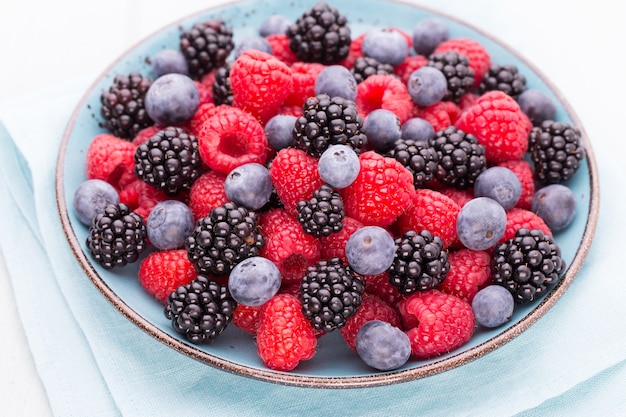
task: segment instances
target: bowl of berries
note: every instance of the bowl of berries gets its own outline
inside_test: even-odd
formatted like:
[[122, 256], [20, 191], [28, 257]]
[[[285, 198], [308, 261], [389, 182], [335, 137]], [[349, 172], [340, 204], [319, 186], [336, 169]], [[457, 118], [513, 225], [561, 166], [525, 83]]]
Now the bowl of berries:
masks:
[[303, 387], [370, 387], [402, 382], [449, 370], [485, 355], [523, 332], [557, 302], [578, 274], [595, 233], [599, 202], [598, 174], [590, 142], [572, 108], [538, 69], [497, 39], [460, 20], [402, 2], [370, 0], [346, 11], [330, 2], [272, 0], [263, 2], [243, 0], [203, 11], [174, 22], [128, 50], [95, 81], [80, 101], [66, 130], [59, 153], [56, 184], [59, 215], [70, 246], [86, 276], [109, 302], [134, 324], [168, 346], [207, 365], [250, 378]]

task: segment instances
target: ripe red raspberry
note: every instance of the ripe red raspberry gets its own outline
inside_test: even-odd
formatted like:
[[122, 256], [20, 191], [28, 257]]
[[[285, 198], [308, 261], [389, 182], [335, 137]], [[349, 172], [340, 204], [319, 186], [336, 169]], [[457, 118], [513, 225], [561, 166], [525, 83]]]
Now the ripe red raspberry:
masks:
[[292, 90], [293, 83], [291, 70], [287, 64], [270, 54], [254, 49], [250, 49], [241, 53], [232, 65], [230, 73], [231, 86], [233, 95], [233, 106], [239, 108], [252, 114], [263, 124], [273, 116]]
[[399, 304], [400, 315], [411, 343], [412, 355], [418, 358], [426, 359], [450, 352], [467, 342], [472, 336], [475, 325], [475, 321], [471, 305], [465, 301], [453, 295], [436, 290], [431, 290], [424, 292], [415, 292]]
[[207, 166], [216, 171], [227, 174], [235, 168], [244, 164], [253, 162], [264, 164], [266, 160], [269, 147], [263, 126], [250, 114], [238, 108], [229, 106], [219, 106], [214, 109], [213, 113], [201, 126], [197, 136], [200, 155]]
[[435, 48], [434, 54], [452, 51], [455, 51], [467, 57], [469, 61], [469, 66], [474, 70], [475, 78], [473, 87], [476, 88], [482, 80], [484, 75], [488, 70], [491, 64], [491, 58], [484, 46], [474, 39], [464, 38], [453, 38], [442, 42]]
[[295, 368], [301, 361], [310, 359], [315, 355], [317, 340], [313, 328], [302, 312], [300, 300], [289, 294], [277, 294], [262, 306], [260, 321], [257, 333], [257, 353], [265, 365], [271, 369], [281, 371], [289, 371]]
[[298, 58], [289, 46], [290, 38], [285, 34], [272, 34], [265, 37], [270, 45], [271, 50], [273, 55], [280, 60], [288, 65], [298, 62]]
[[[147, 219], [152, 209], [160, 202], [174, 198], [172, 197], [167, 195], [164, 191], [144, 182], [143, 180], [136, 179], [131, 183], [127, 184], [119, 193], [120, 201], [125, 204], [144, 219]], [[176, 196], [175, 199], [183, 201], [186, 199], [187, 193], [182, 193]]]
[[317, 190], [323, 183], [317, 168], [317, 159], [307, 154], [303, 150], [292, 148], [284, 148], [279, 151], [273, 160], [269, 170], [277, 195], [283, 204], [287, 212], [293, 216], [297, 216], [297, 202], [311, 199], [315, 190]]
[[284, 101], [283, 106], [300, 106], [300, 111], [306, 99], [309, 97], [315, 96], [315, 84], [318, 74], [326, 67], [322, 64], [319, 63], [297, 62], [291, 65], [293, 84], [292, 89]]
[[260, 319], [260, 314], [262, 306], [249, 306], [241, 304], [238, 304], [233, 314], [232, 320], [232, 324], [242, 330], [252, 335], [256, 335], [258, 330]]
[[380, 320], [388, 323], [396, 327], [400, 327], [400, 319], [396, 310], [387, 304], [377, 296], [366, 293], [363, 295], [362, 302], [356, 314], [347, 319], [345, 326], [339, 329], [342, 338], [350, 349], [356, 350], [356, 337], [358, 332], [362, 325], [372, 320]]
[[360, 113], [364, 118], [371, 112], [380, 108], [388, 110], [396, 114], [402, 124], [411, 117], [414, 106], [406, 85], [394, 75], [382, 74], [374, 74], [367, 78], [358, 85], [356, 103]]
[[288, 105], [282, 105], [277, 111], [277, 115], [288, 115], [293, 116], [297, 118], [303, 115], [303, 111], [302, 106], [291, 105], [287, 106]]
[[471, 187], [463, 190], [452, 187], [444, 187], [436, 190], [450, 198], [460, 206], [461, 208], [474, 197], [473, 191]]
[[365, 37], [367, 33], [364, 33], [352, 39], [349, 49], [348, 55], [345, 59], [340, 62], [340, 64], [349, 69], [353, 67], [355, 62], [359, 57], [363, 57], [362, 48], [362, 44]]
[[405, 84], [407, 84], [409, 80], [411, 74], [418, 69], [428, 64], [428, 58], [422, 55], [408, 55], [402, 63], [394, 67], [394, 72], [401, 80]]
[[211, 210], [224, 204], [229, 201], [224, 189], [224, 183], [226, 179], [226, 175], [215, 171], [207, 171], [196, 180], [189, 191], [189, 201], [188, 205], [196, 221], [209, 215]]
[[427, 107], [418, 108], [416, 116], [421, 118], [431, 123], [435, 132], [446, 129], [448, 127], [455, 124], [456, 121], [461, 114], [460, 108], [452, 101], [442, 101]]
[[507, 94], [501, 91], [494, 90], [486, 93], [479, 97], [475, 104], [463, 112], [455, 124], [457, 128], [474, 135], [485, 148], [487, 161], [497, 164], [504, 161], [521, 159], [526, 153], [528, 146], [528, 136], [532, 126], [529, 118], [524, 114], [515, 100]]
[[396, 308], [399, 302], [405, 299], [406, 295], [400, 293], [398, 287], [392, 284], [389, 280], [389, 275], [387, 271], [383, 272], [383, 273], [375, 275], [369, 275], [365, 277], [366, 283], [366, 293], [374, 295], [378, 297], [391, 307]]
[[531, 210], [532, 200], [535, 193], [534, 170], [531, 164], [525, 160], [522, 159], [518, 160], [512, 160], [499, 163], [498, 165], [509, 169], [513, 171], [520, 181], [522, 188], [521, 194], [516, 206], [516, 207], [524, 209]]
[[506, 212], [507, 221], [503, 237], [497, 242], [500, 243], [504, 242], [514, 237], [516, 233], [520, 228], [533, 229], [539, 229], [546, 235], [552, 236], [552, 232], [542, 218], [541, 218], [535, 213], [531, 211], [515, 207]]
[[132, 143], [136, 146], [140, 145], [149, 139], [162, 129], [164, 127], [155, 125], [151, 125], [140, 130], [137, 134], [132, 140]]
[[87, 150], [86, 159], [87, 179], [98, 179], [106, 181], [115, 187], [119, 187], [119, 182], [122, 176], [134, 167], [134, 158], [136, 146], [130, 142], [110, 134], [97, 134], [91, 142]]
[[200, 129], [204, 122], [209, 118], [214, 115], [220, 106], [216, 106], [212, 103], [206, 103], [201, 105], [200, 105], [190, 120], [186, 123], [186, 127], [189, 133], [197, 137], [199, 135]]
[[454, 295], [470, 303], [478, 291], [487, 284], [490, 279], [491, 273], [491, 254], [486, 251], [477, 251], [464, 248], [457, 251], [452, 251], [448, 253], [448, 260], [450, 263], [450, 269], [446, 277], [439, 288], [442, 292]]
[[341, 230], [326, 236], [320, 236], [321, 248], [321, 255], [323, 259], [330, 259], [334, 257], [340, 258], [347, 264], [347, 260], [345, 252], [345, 246], [351, 235], [357, 230], [364, 226], [361, 222], [346, 215], [343, 219], [343, 226]]
[[437, 191], [429, 189], [417, 189], [413, 196], [410, 208], [398, 218], [398, 228], [401, 233], [411, 230], [418, 232], [426, 230], [441, 238], [444, 244], [444, 249], [448, 248], [456, 239], [456, 221], [461, 208], [457, 203], [447, 196]]
[[366, 225], [389, 226], [404, 212], [409, 208], [414, 191], [413, 178], [411, 173], [395, 159], [383, 156], [373, 151], [368, 151], [360, 154], [360, 172], [352, 184], [340, 191], [343, 198], [345, 214], [357, 220]]
[[469, 92], [461, 96], [460, 100], [458, 105], [462, 113], [464, 111], [476, 103], [480, 96], [477, 94]]
[[139, 282], [145, 290], [163, 304], [165, 304], [170, 293], [176, 290], [179, 286], [189, 284], [197, 275], [193, 263], [189, 260], [185, 249], [156, 251], [151, 253], [141, 262], [138, 273]]

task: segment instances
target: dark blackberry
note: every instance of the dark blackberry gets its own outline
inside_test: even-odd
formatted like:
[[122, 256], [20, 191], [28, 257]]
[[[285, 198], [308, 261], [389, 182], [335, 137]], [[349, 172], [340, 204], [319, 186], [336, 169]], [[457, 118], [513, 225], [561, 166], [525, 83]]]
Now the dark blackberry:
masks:
[[308, 267], [306, 273], [301, 282], [299, 292], [302, 305], [302, 312], [315, 329], [328, 332], [341, 328], [346, 324], [346, 320], [353, 316], [362, 302], [365, 285], [363, 277], [355, 272], [348, 266], [343, 263], [342, 259], [336, 257], [328, 260], [321, 260], [315, 265]]
[[132, 72], [126, 75], [116, 75], [110, 88], [102, 93], [100, 98], [101, 104], [101, 114], [104, 119], [104, 127], [117, 137], [125, 139], [133, 139], [138, 132], [144, 128], [153, 125], [154, 121], [150, 118], [145, 108], [145, 96], [153, 81], [151, 78], [142, 76], [139, 72]]
[[356, 59], [352, 68], [351, 71], [354, 76], [357, 83], [360, 83], [372, 75], [379, 74], [390, 75], [394, 75], [393, 66], [389, 64], [385, 64], [380, 62], [374, 58], [362, 56]]
[[316, 62], [328, 65], [338, 63], [348, 56], [351, 39], [350, 29], [346, 18], [335, 9], [324, 2], [319, 2], [298, 18], [295, 23], [288, 27], [286, 33], [290, 40], [289, 47], [301, 62]]
[[453, 126], [447, 128], [435, 133], [435, 137], [430, 140], [431, 146], [437, 151], [439, 158], [437, 169], [435, 177], [440, 183], [459, 189], [464, 189], [472, 187], [478, 175], [487, 168], [487, 163], [484, 146], [478, 143], [477, 138], [473, 135], [465, 132]]
[[386, 156], [396, 159], [399, 162], [413, 175], [413, 180], [415, 188], [423, 187], [433, 179], [436, 173], [439, 159], [439, 155], [435, 149], [426, 142], [407, 139], [399, 139], [394, 144], [393, 148], [387, 152]]
[[467, 57], [455, 51], [440, 53], [430, 55], [428, 61], [427, 65], [439, 69], [444, 75], [447, 81], [448, 91], [442, 100], [453, 101], [458, 103], [463, 95], [472, 90], [475, 78], [474, 70], [469, 65], [469, 61]]
[[188, 252], [188, 258], [195, 266], [196, 271], [203, 276], [212, 274], [216, 276], [227, 275], [236, 264], [246, 258], [259, 255], [260, 250], [264, 245], [265, 241], [258, 226], [258, 215], [254, 212], [230, 202], [213, 209], [208, 216], [198, 220], [195, 228], [191, 235], [186, 239], [185, 246]]
[[181, 33], [179, 41], [179, 46], [188, 64], [190, 77], [196, 80], [200, 80], [214, 69], [224, 66], [229, 55], [234, 48], [232, 29], [226, 26], [225, 22], [218, 18], [204, 22], [195, 24], [189, 29]]
[[530, 302], [546, 293], [549, 287], [557, 282], [560, 276], [565, 269], [566, 264], [560, 255], [560, 249], [551, 236], [545, 234], [539, 229], [530, 230], [523, 228], [517, 231], [514, 237], [494, 247], [492, 262], [492, 273], [494, 283], [503, 286], [509, 290], [518, 304]]
[[344, 215], [343, 202], [339, 193], [330, 186], [325, 184], [314, 192], [311, 200], [307, 200], [300, 201], [297, 205], [298, 214], [297, 218], [306, 233], [316, 237], [326, 236], [339, 231], [343, 228], [343, 221]]
[[447, 251], [443, 249], [443, 242], [440, 237], [432, 235], [429, 231], [425, 230], [418, 232], [411, 230], [406, 232], [402, 236], [395, 239], [396, 249], [394, 260], [388, 271], [390, 283], [398, 288], [399, 292], [406, 295], [419, 291], [426, 291], [435, 288], [445, 280], [450, 268]]
[[580, 130], [564, 122], [558, 122], [551, 120], [545, 120], [539, 125], [530, 130], [528, 151], [534, 164], [536, 177], [539, 182], [544, 185], [564, 182], [571, 178], [578, 169], [585, 155]]
[[108, 204], [100, 214], [96, 215], [90, 228], [86, 241], [87, 247], [90, 251], [92, 258], [104, 268], [109, 270], [117, 266], [122, 266], [137, 261], [141, 253], [147, 248], [147, 231], [142, 217], [131, 211], [127, 205], [120, 203], [118, 204]]
[[326, 94], [319, 94], [306, 100], [303, 106], [303, 115], [297, 118], [294, 127], [293, 134], [295, 147], [303, 150], [312, 156], [319, 157], [330, 145], [341, 144], [351, 146], [357, 153], [366, 145], [367, 139], [363, 131], [363, 118], [359, 115], [356, 105], [353, 101], [339, 97], [330, 97]]
[[215, 74], [215, 79], [212, 85], [213, 99], [215, 105], [232, 105], [233, 101], [233, 95], [230, 78], [230, 64], [226, 63], [225, 65], [216, 69]]
[[478, 92], [481, 94], [490, 91], [498, 90], [503, 92], [514, 98], [516, 98], [527, 89], [525, 76], [519, 73], [518, 68], [514, 65], [504, 65], [492, 64], [478, 86]]
[[164, 311], [165, 317], [171, 320], [172, 328], [192, 343], [198, 344], [210, 342], [223, 332], [231, 321], [237, 305], [236, 301], [232, 298], [226, 286], [221, 285], [217, 282], [204, 276], [199, 276], [187, 284], [179, 287], [169, 295]]
[[189, 190], [195, 181], [202, 174], [202, 160], [199, 153], [197, 137], [187, 133], [182, 128], [174, 127], [168, 127], [159, 131], [149, 139], [137, 147], [134, 158], [135, 164], [134, 171], [137, 176], [147, 183], [165, 191], [169, 195], [175, 195], [182, 191]]

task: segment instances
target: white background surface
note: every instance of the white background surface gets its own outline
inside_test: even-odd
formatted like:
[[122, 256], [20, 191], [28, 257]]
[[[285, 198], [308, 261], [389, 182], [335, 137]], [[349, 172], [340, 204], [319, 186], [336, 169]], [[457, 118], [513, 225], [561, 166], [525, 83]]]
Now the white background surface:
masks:
[[[529, 60], [555, 84], [577, 112], [593, 142], [601, 141], [615, 149], [615, 159], [626, 150], [624, 138], [615, 136], [623, 119], [622, 104], [626, 95], [624, 79], [626, 60], [622, 41], [626, 38], [626, 26], [617, 0], [573, 2], [542, 0], [507, 2], [492, 0], [423, 0], [415, 3], [456, 16], [499, 38]], [[77, 79], [93, 79], [120, 54], [151, 33], [174, 20], [215, 4], [224, 2], [189, 0], [175, 2], [162, 0], [111, 0], [99, 3], [76, 0], [0, 0], [0, 102]], [[10, 280], [0, 256], [0, 416], [50, 416], [47, 398], [37, 375], [14, 301]], [[328, 1], [349, 14], [349, 8], [357, 5], [358, 1]]]

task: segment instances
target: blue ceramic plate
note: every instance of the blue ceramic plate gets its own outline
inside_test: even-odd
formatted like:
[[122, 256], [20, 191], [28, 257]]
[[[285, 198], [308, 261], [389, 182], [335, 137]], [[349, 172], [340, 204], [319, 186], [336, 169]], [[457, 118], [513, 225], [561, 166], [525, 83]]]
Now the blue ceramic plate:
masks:
[[489, 330], [479, 328], [469, 342], [457, 350], [432, 360], [411, 360], [401, 369], [391, 372], [375, 372], [361, 361], [356, 354], [345, 346], [338, 332], [320, 338], [317, 355], [288, 373], [269, 370], [261, 363], [252, 337], [231, 326], [209, 346], [196, 346], [188, 343], [173, 331], [163, 312], [163, 307], [143, 290], [136, 278], [138, 263], [117, 271], [107, 271], [90, 261], [84, 244], [88, 231], [78, 220], [71, 208], [73, 195], [79, 184], [85, 180], [85, 155], [91, 139], [104, 130], [100, 127], [99, 100], [101, 92], [109, 87], [115, 75], [137, 70], [148, 76], [151, 69], [146, 60], [164, 48], [177, 48], [180, 32], [197, 22], [219, 17], [233, 28], [235, 43], [255, 33], [262, 21], [272, 13], [284, 14], [294, 20], [313, 5], [314, 1], [287, 0], [240, 1], [204, 11], [175, 22], [154, 34], [125, 53], [100, 76], [86, 93], [74, 113], [65, 133], [59, 155], [57, 171], [57, 189], [59, 212], [70, 245], [85, 273], [112, 305], [139, 327], [165, 344], [204, 363], [233, 373], [283, 384], [311, 387], [360, 387], [390, 384], [419, 378], [460, 366], [483, 355], [507, 342], [530, 326], [560, 298], [574, 279], [585, 258], [592, 239], [598, 215], [599, 195], [597, 171], [590, 144], [579, 121], [570, 107], [545, 77], [522, 57], [492, 37], [471, 26], [456, 19], [400, 2], [373, 0], [360, 1], [359, 7], [344, 11], [339, 4], [338, 9], [348, 17], [354, 37], [374, 27], [394, 26], [411, 33], [415, 23], [424, 18], [436, 16], [448, 24], [451, 37], [466, 37], [478, 40], [489, 52], [494, 63], [513, 64], [527, 77], [527, 86], [546, 92], [558, 105], [557, 119], [573, 124], [581, 129], [587, 153], [580, 169], [567, 185], [572, 188], [578, 201], [578, 213], [572, 225], [565, 231], [554, 236], [569, 267], [561, 280], [542, 300], [526, 306], [517, 306], [512, 320], [507, 326]]

